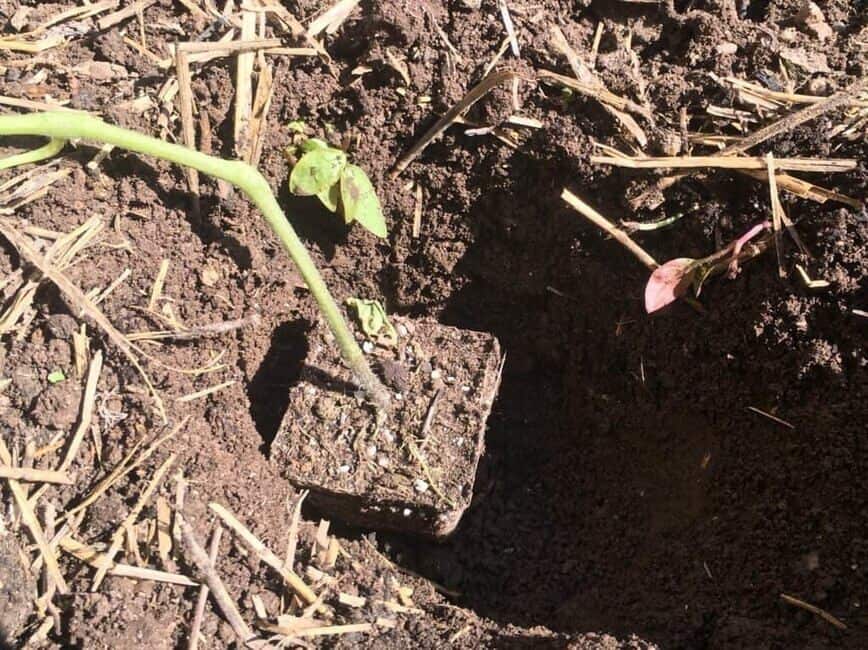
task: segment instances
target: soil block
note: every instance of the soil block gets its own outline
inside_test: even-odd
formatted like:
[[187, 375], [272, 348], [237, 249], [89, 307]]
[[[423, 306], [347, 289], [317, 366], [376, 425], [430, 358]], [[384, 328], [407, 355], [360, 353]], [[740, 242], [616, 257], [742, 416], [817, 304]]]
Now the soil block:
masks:
[[396, 317], [391, 320], [398, 334], [396, 344], [363, 343], [374, 370], [384, 379], [393, 397], [393, 406], [388, 414], [380, 414], [364, 401], [339, 357], [332, 333], [321, 323], [310, 334], [310, 348], [298, 381], [290, 390], [289, 406], [271, 447], [272, 459], [291, 482], [310, 491], [308, 501], [326, 515], [360, 527], [408, 532], [438, 538], [452, 533], [471, 501], [477, 466], [483, 452], [485, 425], [500, 383], [501, 353], [497, 339], [490, 335], [443, 325], [429, 319], [419, 320]]

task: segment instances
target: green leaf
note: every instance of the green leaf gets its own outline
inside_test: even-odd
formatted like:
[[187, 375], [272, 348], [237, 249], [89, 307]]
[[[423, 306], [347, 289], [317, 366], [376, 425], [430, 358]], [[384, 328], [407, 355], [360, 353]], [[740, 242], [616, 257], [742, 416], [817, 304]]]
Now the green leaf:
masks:
[[300, 148], [305, 152], [309, 152], [322, 149], [332, 149], [335, 151], [339, 151], [338, 149], [334, 149], [330, 147], [326, 142], [318, 138], [308, 138], [301, 143]]
[[65, 380], [66, 378], [65, 374], [61, 370], [57, 370], [48, 374], [47, 378], [48, 382], [52, 384], [56, 384], [61, 382]]
[[346, 165], [343, 169], [341, 176], [341, 197], [345, 221], [350, 224], [353, 220], [358, 220], [360, 224], [378, 237], [386, 238], [387, 230], [384, 216], [373, 185], [363, 170], [355, 165]]
[[398, 336], [397, 332], [388, 319], [385, 310], [379, 302], [375, 300], [347, 298], [347, 305], [355, 309], [357, 318], [364, 333], [370, 338], [376, 340], [380, 339], [389, 346], [397, 343]]
[[339, 150], [327, 148], [325, 149], [316, 149], [303, 155], [292, 171], [289, 183], [290, 191], [295, 194], [305, 196], [317, 195], [337, 183], [347, 162], [346, 154]]
[[304, 134], [306, 128], [306, 124], [304, 120], [293, 120], [288, 123], [287, 128], [290, 132], [292, 132], [300, 134]]
[[337, 210], [340, 199], [340, 188], [339, 183], [335, 183], [328, 188], [317, 194], [317, 196], [326, 208], [335, 213]]

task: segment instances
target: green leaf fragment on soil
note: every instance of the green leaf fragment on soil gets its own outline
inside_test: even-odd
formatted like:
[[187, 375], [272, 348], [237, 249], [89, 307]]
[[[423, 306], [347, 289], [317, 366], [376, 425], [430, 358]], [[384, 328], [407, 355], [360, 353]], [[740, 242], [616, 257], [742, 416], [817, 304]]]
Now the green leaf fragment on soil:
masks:
[[65, 380], [66, 378], [65, 374], [62, 371], [58, 370], [52, 372], [48, 374], [47, 378], [48, 382], [52, 384], [56, 384], [61, 382]]
[[371, 182], [363, 170], [355, 165], [345, 165], [341, 175], [341, 200], [343, 205], [344, 217], [347, 223], [357, 220], [364, 227], [378, 237], [387, 238], [387, 228], [379, 200]]
[[337, 183], [347, 162], [346, 154], [339, 150], [327, 148], [325, 149], [316, 149], [303, 155], [292, 171], [289, 183], [290, 191], [297, 195], [308, 196], [317, 195]]
[[393, 325], [389, 322], [385, 310], [377, 300], [350, 298], [346, 300], [347, 305], [355, 309], [357, 318], [364, 333], [370, 338], [376, 340], [380, 339], [391, 346], [397, 343], [398, 335]]

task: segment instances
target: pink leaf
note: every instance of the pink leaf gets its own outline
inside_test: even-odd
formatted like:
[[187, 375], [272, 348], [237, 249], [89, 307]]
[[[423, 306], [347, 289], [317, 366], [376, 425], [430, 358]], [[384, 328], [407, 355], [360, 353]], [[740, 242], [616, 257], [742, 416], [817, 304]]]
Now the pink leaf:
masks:
[[692, 279], [692, 266], [695, 260], [688, 258], [676, 258], [665, 263], [652, 272], [645, 289], [645, 304], [646, 312], [650, 314], [664, 307], [674, 301], [685, 293]]

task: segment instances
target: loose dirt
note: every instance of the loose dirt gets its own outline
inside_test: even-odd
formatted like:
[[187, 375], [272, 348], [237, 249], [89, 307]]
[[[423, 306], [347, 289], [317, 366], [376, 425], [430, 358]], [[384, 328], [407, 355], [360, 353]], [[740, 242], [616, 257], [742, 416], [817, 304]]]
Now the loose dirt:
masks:
[[[326, 45], [333, 61], [273, 56], [275, 84], [260, 166], [337, 297], [380, 298], [390, 313], [490, 333], [499, 340], [507, 358], [470, 507], [446, 543], [331, 525], [341, 547], [329, 589], [390, 601], [409, 585], [416, 614], [393, 615], [397, 627], [319, 641], [339, 647], [509, 647], [596, 648], [865, 647], [868, 642], [868, 536], [866, 297], [868, 212], [833, 201], [818, 203], [784, 194], [785, 207], [813, 257], [804, 256], [785, 238], [786, 279], [779, 279], [773, 251], [745, 267], [735, 280], [715, 279], [702, 288], [703, 314], [681, 302], [650, 318], [641, 305], [647, 270], [560, 201], [566, 186], [611, 218], [647, 221], [687, 212], [673, 228], [634, 235], [657, 260], [708, 255], [770, 215], [768, 185], [724, 171], [682, 181], [666, 192], [661, 206], [635, 214], [627, 201], [648, 188], [655, 175], [590, 164], [594, 141], [629, 148], [614, 118], [595, 101], [542, 82], [505, 86], [483, 98], [465, 117], [476, 125], [509, 127], [503, 120], [515, 113], [542, 121], [542, 129], [517, 128], [517, 149], [487, 134], [452, 126], [395, 180], [387, 172], [433, 122], [478, 82], [506, 36], [496, 2], [364, 0]], [[282, 555], [298, 494], [267, 454], [306, 356], [308, 330], [319, 317], [305, 286], [253, 206], [203, 176], [200, 210], [193, 211], [182, 169], [115, 149], [92, 174], [85, 169], [97, 149], [84, 143], [67, 149], [59, 166], [71, 172], [14, 214], [15, 223], [66, 233], [96, 215], [106, 227], [64, 272], [83, 290], [102, 290], [130, 270], [99, 306], [124, 334], [162, 329], [171, 321], [193, 327], [260, 314], [260, 321], [216, 338], [142, 343], [149, 373], [171, 419], [162, 423], [140, 376], [93, 325], [86, 324], [91, 349], [105, 351], [95, 421], [71, 469], [75, 484], [50, 488], [39, 502], [60, 512], [77, 503], [138, 443], [155, 440], [189, 415], [186, 425], [89, 508], [75, 535], [85, 543], [107, 542], [169, 452], [188, 481], [186, 513], [203, 545], [209, 537], [212, 500], [230, 509], [271, 548]], [[535, 66], [570, 74], [568, 63], [547, 46], [553, 24], [585, 58], [602, 24], [595, 72], [610, 90], [650, 109], [654, 124], [638, 116], [654, 156], [683, 141], [679, 112], [689, 115], [689, 131], [741, 136], [778, 115], [751, 110], [709, 73], [785, 90], [781, 48], [825, 59], [822, 71], [786, 68], [799, 92], [826, 96], [867, 75], [865, 3], [833, 0], [817, 3], [832, 33], [825, 42], [798, 20], [799, 1], [694, 0], [652, 4], [621, 0], [510, 2], [522, 56], [505, 53], [498, 65], [532, 77]], [[64, 26], [70, 44], [37, 54], [0, 51], [3, 96], [62, 101], [154, 135], [180, 139], [176, 111], [163, 130], [157, 109], [140, 114], [118, 106], [144, 94], [154, 97], [170, 74], [122, 38], [141, 39], [135, 17], [99, 33], [90, 19]], [[75, 368], [73, 335], [83, 321], [51, 284], [42, 283], [23, 324], [5, 336], [0, 351], [0, 426], [4, 439], [20, 458], [75, 427], [84, 381]], [[55, 647], [185, 647], [197, 589], [110, 577], [96, 594], [89, 591], [93, 569], [65, 554], [60, 565], [74, 591], [55, 600], [63, 622], [47, 636]], [[350, 146], [351, 158], [370, 174], [384, 206], [391, 235], [386, 243], [328, 213], [314, 200], [288, 195], [288, 121], [304, 119], [310, 134]], [[760, 145], [755, 155], [856, 158], [860, 167], [846, 174], [810, 176], [812, 181], [864, 201], [868, 187], [865, 129], [853, 139], [831, 135], [846, 115], [838, 110]], [[195, 68], [193, 84], [200, 148], [223, 156], [233, 154], [234, 64], [221, 59]], [[226, 534], [217, 568], [248, 622], [254, 619], [254, 594], [275, 614], [283, 591], [277, 575]], [[175, 40], [217, 39], [227, 28], [191, 14], [182, 4], [161, 0], [144, 11], [147, 47], [162, 58]], [[317, 562], [319, 512], [305, 507], [294, 568], [301, 573]], [[22, 282], [20, 255], [0, 237], [4, 309]], [[235, 636], [208, 605], [202, 632], [210, 647], [231, 647]], [[180, 548], [162, 561], [143, 540], [144, 565], [192, 574]], [[781, 600], [781, 592], [808, 601], [845, 622], [845, 630]], [[91, 61], [115, 63], [126, 72], [107, 80], [75, 71]], [[32, 3], [29, 26], [76, 4]], [[155, 314], [146, 310], [161, 261], [170, 265]], [[284, 4], [306, 25], [323, 3], [302, 0]], [[792, 269], [797, 262], [832, 286], [810, 291]], [[4, 37], [20, 3], [0, 1]], [[234, 382], [200, 400], [177, 399], [225, 382]], [[710, 115], [709, 106], [745, 111], [731, 120]], [[421, 231], [413, 236], [418, 185], [422, 190]], [[174, 504], [176, 482], [169, 480], [157, 493]], [[341, 608], [338, 622], [353, 623], [361, 614]], [[8, 154], [36, 141], [0, 142]], [[390, 60], [402, 56], [410, 84]], [[51, 384], [46, 376], [59, 369], [67, 380]]]

